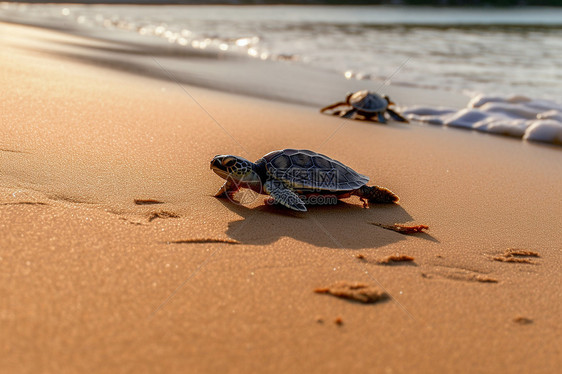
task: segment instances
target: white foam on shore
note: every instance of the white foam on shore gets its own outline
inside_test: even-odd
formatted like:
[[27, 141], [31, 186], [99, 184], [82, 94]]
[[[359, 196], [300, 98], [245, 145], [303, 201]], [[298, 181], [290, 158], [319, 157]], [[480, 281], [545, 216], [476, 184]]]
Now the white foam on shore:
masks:
[[505, 97], [478, 95], [469, 101], [466, 108], [459, 110], [444, 108], [436, 108], [416, 106], [401, 109], [401, 113], [410, 120], [438, 125], [463, 128], [520, 138], [524, 140], [545, 142], [562, 145], [562, 105], [549, 100], [534, 100], [524, 96], [516, 95]]

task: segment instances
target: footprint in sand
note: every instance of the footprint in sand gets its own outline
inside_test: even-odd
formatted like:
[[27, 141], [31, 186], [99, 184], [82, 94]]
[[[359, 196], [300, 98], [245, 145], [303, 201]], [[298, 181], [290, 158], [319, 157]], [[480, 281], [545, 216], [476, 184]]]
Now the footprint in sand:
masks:
[[0, 148], [0, 152], [18, 153], [26, 154], [30, 154], [32, 152], [18, 150], [5, 148]]
[[378, 260], [376, 263], [380, 265], [399, 265], [403, 264], [417, 266], [414, 261], [414, 257], [413, 257], [406, 255], [400, 254], [402, 255], [391, 255]]
[[203, 239], [185, 239], [181, 240], [167, 241], [166, 244], [207, 244], [212, 243], [227, 244], [236, 245], [241, 243], [235, 240], [225, 239], [201, 238]]
[[387, 293], [374, 286], [358, 282], [340, 281], [327, 287], [317, 288], [314, 291], [315, 293], [328, 294], [336, 297], [367, 304], [374, 303], [385, 300], [389, 297]]
[[390, 266], [397, 265], [401, 265], [418, 266], [414, 261], [414, 257], [402, 254], [392, 255], [379, 259], [375, 261], [371, 261], [365, 257], [366, 256], [362, 254], [358, 254], [354, 256], [360, 260], [366, 263], [374, 263], [380, 265], [385, 265]]
[[433, 270], [426, 272], [421, 272], [421, 277], [428, 279], [438, 278], [442, 278], [459, 281], [473, 282], [488, 283], [498, 283], [498, 280], [485, 274], [465, 269], [454, 267], [449, 268], [437, 268]]
[[49, 205], [49, 204], [42, 202], [41, 202], [22, 201], [18, 202], [10, 202], [0, 203], [0, 205], [45, 205], [43, 206]]
[[164, 204], [164, 202], [153, 199], [135, 199], [134, 202], [137, 205], [153, 205]]
[[148, 222], [151, 222], [156, 219], [162, 219], [175, 218], [179, 218], [181, 217], [177, 214], [172, 212], [164, 211], [160, 211], [156, 212], [151, 212], [148, 217]]
[[528, 325], [533, 323], [533, 320], [529, 318], [521, 316], [519, 316], [515, 318], [514, 317], [513, 322], [518, 324], [521, 325]]
[[501, 254], [494, 257], [493, 258], [494, 261], [505, 262], [510, 263], [533, 264], [537, 263], [530, 258], [539, 258], [540, 256], [538, 252], [531, 251], [527, 250], [508, 248]]
[[420, 224], [421, 225], [410, 225], [396, 224], [390, 225], [373, 222], [370, 222], [370, 224], [389, 230], [397, 232], [401, 234], [408, 235], [419, 233], [425, 233], [425, 230], [429, 230], [429, 226]]

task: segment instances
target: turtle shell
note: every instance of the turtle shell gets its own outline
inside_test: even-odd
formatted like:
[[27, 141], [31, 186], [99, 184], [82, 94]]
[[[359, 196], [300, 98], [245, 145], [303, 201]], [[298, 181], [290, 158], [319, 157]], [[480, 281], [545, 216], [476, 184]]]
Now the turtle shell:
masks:
[[357, 110], [361, 112], [372, 113], [377, 113], [386, 110], [388, 103], [386, 99], [380, 95], [366, 90], [362, 90], [354, 93], [349, 97], [348, 102], [352, 106]]
[[273, 177], [284, 182], [295, 191], [306, 193], [319, 192], [343, 192], [356, 190], [366, 184], [370, 179], [366, 176], [358, 173], [342, 163], [327, 156], [308, 150], [285, 149], [271, 152], [266, 155], [256, 163], [265, 162], [265, 167], [268, 177]]

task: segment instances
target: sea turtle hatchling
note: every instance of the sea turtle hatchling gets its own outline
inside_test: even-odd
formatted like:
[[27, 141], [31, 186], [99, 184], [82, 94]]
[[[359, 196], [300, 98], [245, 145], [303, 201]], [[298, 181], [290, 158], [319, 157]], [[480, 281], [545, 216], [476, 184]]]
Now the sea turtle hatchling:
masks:
[[210, 165], [212, 170], [226, 181], [215, 196], [220, 197], [232, 197], [239, 188], [248, 188], [258, 193], [270, 195], [276, 203], [297, 211], [307, 211], [305, 203], [321, 203], [322, 199], [330, 196], [334, 200], [356, 195], [367, 205], [365, 199], [370, 203], [394, 203], [398, 201], [399, 197], [386, 188], [366, 185], [369, 180], [367, 176], [358, 173], [342, 163], [327, 156], [308, 150], [285, 149], [270, 152], [254, 163], [241, 157], [230, 155], [218, 155], [213, 158]]
[[341, 106], [345, 106], [348, 108], [341, 110], [334, 110], [331, 114], [347, 118], [354, 118], [356, 114], [361, 116], [368, 120], [377, 120], [382, 123], [386, 123], [385, 113], [388, 113], [391, 118], [397, 121], [408, 123], [408, 120], [393, 110], [388, 107], [394, 104], [388, 96], [384, 95], [382, 96], [376, 93], [364, 90], [353, 93], [349, 93], [344, 102], [338, 102], [325, 107], [320, 110], [322, 113], [328, 110], [332, 110]]

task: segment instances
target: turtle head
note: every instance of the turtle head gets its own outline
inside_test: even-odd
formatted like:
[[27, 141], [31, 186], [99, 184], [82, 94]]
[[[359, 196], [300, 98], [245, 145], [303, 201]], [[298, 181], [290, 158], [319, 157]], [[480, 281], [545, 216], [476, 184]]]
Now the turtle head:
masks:
[[390, 98], [388, 95], [383, 95], [383, 98], [387, 101], [388, 105], [395, 105], [395, 104]]
[[217, 175], [224, 179], [231, 179], [236, 182], [249, 185], [253, 183], [260, 183], [260, 179], [255, 170], [255, 163], [238, 156], [228, 155], [217, 155], [211, 160], [210, 167]]

